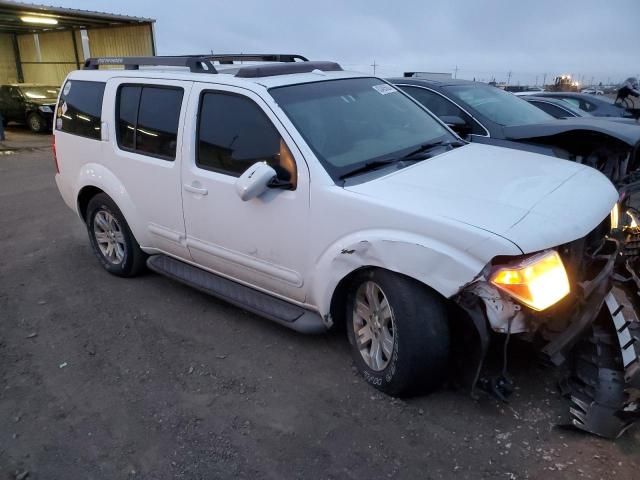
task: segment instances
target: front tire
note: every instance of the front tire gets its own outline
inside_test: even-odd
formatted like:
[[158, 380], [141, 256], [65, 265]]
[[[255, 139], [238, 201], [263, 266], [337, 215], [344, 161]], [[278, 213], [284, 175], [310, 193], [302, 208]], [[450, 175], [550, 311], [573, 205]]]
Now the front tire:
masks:
[[40, 133], [44, 131], [46, 127], [46, 122], [42, 116], [37, 113], [30, 113], [27, 118], [27, 124], [31, 131], [35, 133]]
[[94, 252], [101, 264], [108, 272], [118, 276], [129, 277], [137, 275], [144, 270], [146, 255], [141, 249], [121, 212], [113, 200], [105, 194], [98, 194], [90, 200], [87, 209], [86, 223], [91, 244]]
[[354, 278], [347, 300], [347, 332], [355, 364], [367, 382], [376, 388], [392, 396], [404, 396], [433, 390], [441, 384], [446, 374], [449, 355], [449, 331], [445, 303], [435, 292], [407, 277], [379, 269], [362, 271]]

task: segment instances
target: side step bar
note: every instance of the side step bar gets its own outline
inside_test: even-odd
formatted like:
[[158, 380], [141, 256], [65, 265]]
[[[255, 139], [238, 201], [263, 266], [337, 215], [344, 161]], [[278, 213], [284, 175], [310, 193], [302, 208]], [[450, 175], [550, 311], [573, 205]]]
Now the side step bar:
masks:
[[327, 328], [319, 314], [243, 285], [165, 255], [155, 255], [148, 258], [147, 265], [151, 270], [192, 287], [210, 295], [217, 297], [241, 308], [271, 320], [277, 323], [302, 333], [316, 334], [326, 332]]

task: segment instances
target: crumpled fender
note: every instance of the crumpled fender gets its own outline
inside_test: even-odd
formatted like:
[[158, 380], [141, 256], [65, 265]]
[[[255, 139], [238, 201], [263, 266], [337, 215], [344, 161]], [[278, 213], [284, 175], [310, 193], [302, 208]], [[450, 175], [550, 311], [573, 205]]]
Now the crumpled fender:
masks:
[[[414, 234], [384, 230], [370, 230], [352, 234], [337, 241], [324, 252], [316, 263], [313, 279], [309, 287], [309, 303], [316, 305], [324, 318], [329, 314], [333, 294], [340, 281], [355, 270], [368, 266], [384, 268], [413, 278], [429, 286], [447, 298], [459, 292], [462, 287], [473, 280], [484, 267], [490, 258], [472, 254], [470, 249], [464, 251], [433, 239]], [[491, 256], [504, 253], [494, 251]]]
[[99, 188], [107, 194], [116, 204], [123, 214], [129, 226], [138, 242], [143, 245], [147, 242], [147, 236], [145, 230], [136, 227], [147, 223], [141, 222], [139, 214], [125, 187], [118, 179], [116, 175], [103, 165], [95, 163], [89, 163], [82, 166], [77, 177], [75, 189], [76, 199], [76, 211], [78, 214], [80, 210], [77, 204], [79, 192], [85, 187], [90, 186]]

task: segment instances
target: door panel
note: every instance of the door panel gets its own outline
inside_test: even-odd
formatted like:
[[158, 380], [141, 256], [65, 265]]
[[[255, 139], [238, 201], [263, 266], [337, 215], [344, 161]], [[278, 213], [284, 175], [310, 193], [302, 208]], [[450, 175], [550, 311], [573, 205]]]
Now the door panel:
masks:
[[[191, 95], [189, 120], [194, 123], [185, 125], [190, 137], [183, 145], [183, 172], [182, 176], [184, 215], [189, 250], [194, 261], [214, 271], [269, 292], [302, 302], [305, 298], [304, 273], [309, 263], [305, 247], [308, 234], [309, 186], [309, 175], [306, 163], [290, 138], [263, 100], [257, 95], [244, 89], [219, 86], [214, 93], [209, 85], [196, 85]], [[295, 190], [270, 189], [259, 197], [245, 202], [240, 199], [235, 190], [237, 176], [256, 161], [269, 161], [283, 178], [294, 172], [290, 179], [295, 185]]]
[[193, 82], [147, 80], [118, 78], [109, 82], [105, 94], [105, 104], [109, 110], [103, 113], [103, 119], [107, 119], [110, 154], [106, 155], [111, 170], [118, 173], [118, 177], [129, 195], [137, 215], [137, 220], [132, 228], [140, 246], [154, 248], [185, 259], [191, 259], [187, 250], [182, 209], [182, 196], [180, 163], [182, 159], [179, 133], [184, 125], [188, 98]]

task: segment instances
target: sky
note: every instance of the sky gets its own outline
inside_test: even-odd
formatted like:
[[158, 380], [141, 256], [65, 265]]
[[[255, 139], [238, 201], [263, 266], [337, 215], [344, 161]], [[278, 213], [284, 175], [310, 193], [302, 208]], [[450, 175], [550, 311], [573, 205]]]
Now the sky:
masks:
[[618, 82], [629, 76], [640, 76], [640, 0], [438, 0], [381, 1], [377, 0], [297, 0], [229, 0], [225, 1], [165, 0], [50, 0], [53, 5], [154, 18], [158, 54], [167, 55], [191, 53], [298, 53], [314, 60], [337, 60], [345, 69], [373, 73], [374, 67], [378, 76], [399, 76], [405, 71], [448, 72], [465, 79], [508, 81], [512, 84], [541, 84], [546, 75], [547, 84], [560, 74], [570, 74], [584, 84], [595, 82]]

